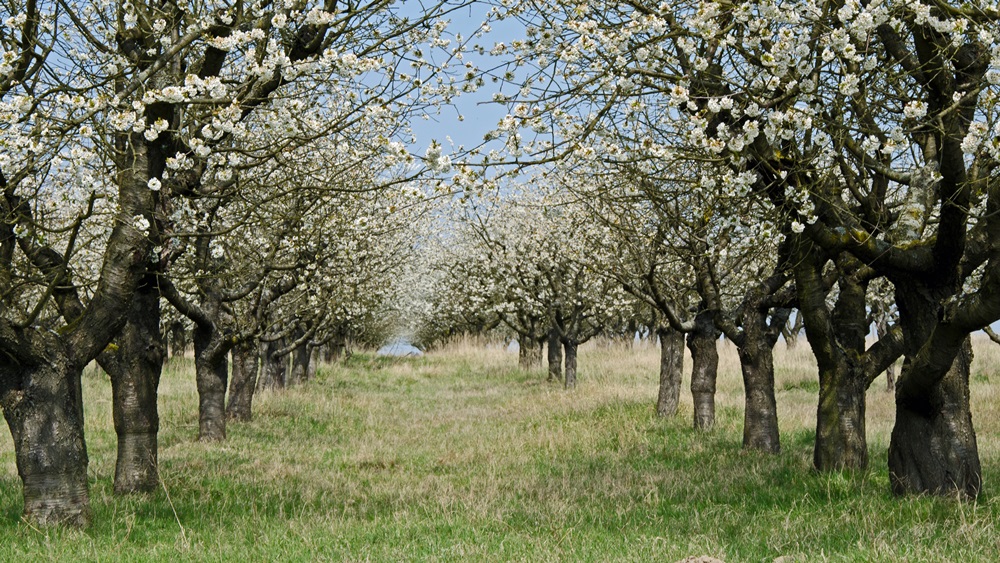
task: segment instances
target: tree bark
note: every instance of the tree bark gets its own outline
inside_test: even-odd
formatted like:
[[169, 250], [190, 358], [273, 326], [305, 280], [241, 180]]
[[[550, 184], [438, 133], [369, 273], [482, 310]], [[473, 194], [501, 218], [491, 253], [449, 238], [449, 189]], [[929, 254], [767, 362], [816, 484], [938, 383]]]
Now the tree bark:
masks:
[[547, 352], [548, 374], [547, 381], [552, 382], [562, 382], [563, 378], [562, 365], [563, 361], [562, 344], [560, 340], [558, 329], [554, 327], [549, 330], [547, 338]]
[[754, 449], [770, 453], [780, 453], [780, 443], [774, 386], [773, 352], [771, 343], [758, 338], [748, 338], [746, 343], [738, 348], [745, 390], [745, 409], [743, 443], [744, 449]]
[[694, 406], [694, 427], [698, 429], [707, 430], [714, 426], [715, 418], [715, 395], [719, 358], [717, 346], [718, 340], [718, 333], [713, 322], [711, 311], [702, 311], [696, 317], [694, 330], [688, 334], [687, 345], [691, 353], [693, 366], [692, 368], [691, 389]]
[[658, 416], [663, 417], [675, 415], [678, 409], [682, 379], [683, 365], [684, 334], [668, 326], [657, 330], [660, 342], [661, 355], [660, 360], [659, 389], [656, 410]]
[[88, 460], [85, 441], [81, 387], [82, 368], [71, 363], [65, 350], [56, 337], [35, 333], [35, 337], [43, 341], [45, 360], [29, 365], [4, 361], [0, 366], [4, 388], [0, 389], [0, 402], [12, 436], [18, 473], [23, 483], [24, 519], [29, 522], [42, 525], [62, 524], [80, 527], [88, 525], [91, 518], [87, 477]]
[[117, 351], [100, 355], [98, 360], [111, 378], [113, 418], [118, 444], [114, 488], [115, 494], [145, 493], [154, 491], [159, 487], [158, 466], [158, 439], [159, 421], [157, 403], [159, 385], [165, 353], [163, 341], [160, 337], [160, 297], [154, 274], [143, 279], [130, 305], [126, 324], [117, 340]]
[[287, 358], [284, 356], [276, 356], [274, 353], [282, 348], [280, 340], [273, 342], [264, 342], [261, 348], [261, 356], [262, 364], [260, 374], [258, 381], [258, 390], [266, 389], [270, 390], [284, 388], [286, 383], [287, 365]]
[[821, 472], [849, 469], [866, 469], [868, 458], [865, 423], [866, 391], [870, 382], [864, 366], [868, 328], [866, 304], [867, 283], [856, 278], [862, 264], [847, 254], [837, 256], [839, 293], [832, 309], [826, 304], [831, 284], [823, 280], [823, 269], [828, 261], [817, 248], [804, 244], [795, 267], [797, 292], [799, 297], [799, 316], [803, 318], [809, 343], [817, 362], [820, 387], [814, 449], [814, 467]]
[[577, 379], [577, 359], [578, 345], [575, 341], [569, 340], [564, 340], [565, 362], [565, 376], [564, 389], [572, 389], [576, 387]]
[[259, 358], [259, 351], [256, 342], [248, 340], [237, 344], [231, 349], [232, 363], [232, 371], [229, 389], [229, 396], [226, 413], [229, 420], [248, 421], [252, 419], [252, 403], [257, 381]]
[[187, 331], [183, 323], [179, 321], [175, 321], [171, 326], [169, 331], [170, 339], [170, 357], [173, 358], [179, 357], [184, 358], [187, 347]]
[[924, 396], [906, 394], [906, 387], [914, 369], [913, 362], [904, 363], [896, 396], [896, 421], [891, 435], [889, 453], [889, 471], [892, 490], [896, 495], [928, 493], [937, 495], [976, 498], [980, 492], [982, 481], [980, 462], [969, 402], [969, 370], [972, 359], [971, 339], [967, 337], [945, 377]]
[[519, 367], [523, 370], [529, 370], [537, 368], [541, 366], [541, 346], [537, 341], [529, 336], [522, 335], [518, 340], [519, 348]]
[[[291, 353], [291, 368], [288, 375], [287, 385], [290, 387], [299, 385], [306, 381], [309, 367], [310, 350], [307, 342], [302, 342], [301, 345], [294, 349]], [[306, 333], [304, 328], [298, 327], [293, 333], [291, 337], [293, 341], [297, 340], [303, 337]]]
[[194, 333], [196, 381], [199, 398], [199, 441], [220, 441], [226, 439], [226, 423], [225, 398], [228, 376], [227, 354], [218, 352], [218, 343], [214, 340], [220, 337], [213, 328], [197, 326]]

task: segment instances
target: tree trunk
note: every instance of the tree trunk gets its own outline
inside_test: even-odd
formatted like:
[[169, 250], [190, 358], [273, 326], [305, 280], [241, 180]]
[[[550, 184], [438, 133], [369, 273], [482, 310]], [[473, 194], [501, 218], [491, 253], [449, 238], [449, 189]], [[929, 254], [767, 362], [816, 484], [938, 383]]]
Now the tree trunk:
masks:
[[220, 337], [210, 328], [196, 327], [194, 333], [196, 380], [199, 397], [199, 441], [218, 441], [226, 439], [226, 423], [225, 398], [228, 376], [227, 354], [219, 353], [218, 344], [213, 340]]
[[679, 331], [668, 327], [658, 329], [661, 350], [659, 382], [659, 390], [656, 409], [657, 415], [662, 417], [673, 416], [677, 411], [679, 402], [682, 379], [683, 365], [684, 335]]
[[929, 493], [937, 495], [976, 498], [981, 488], [982, 478], [976, 438], [969, 403], [969, 370], [972, 359], [971, 339], [967, 337], [946, 376], [924, 396], [906, 396], [907, 377], [912, 377], [913, 363], [905, 362], [897, 390], [896, 419], [891, 436], [889, 452], [889, 471], [892, 490], [896, 495]]
[[564, 385], [565, 389], [572, 389], [576, 387], [577, 379], [577, 360], [578, 344], [574, 341], [568, 340], [564, 341], [565, 359], [565, 381]]
[[256, 342], [247, 340], [236, 344], [231, 351], [232, 361], [232, 373], [229, 388], [229, 397], [227, 407], [227, 416], [230, 420], [249, 421], [252, 417], [252, 403], [257, 381], [259, 358], [259, 351]]
[[258, 390], [268, 389], [270, 390], [284, 388], [286, 383], [287, 363], [287, 356], [276, 356], [274, 353], [282, 348], [280, 340], [274, 342], [264, 342], [261, 348], [261, 357], [262, 363], [260, 375], [258, 382]]
[[541, 346], [536, 340], [528, 336], [521, 335], [518, 340], [519, 348], [519, 367], [523, 370], [530, 370], [540, 367], [541, 363]]
[[865, 381], [863, 374], [857, 373], [846, 360], [837, 365], [820, 368], [820, 385], [816, 437], [814, 452], [814, 467], [820, 471], [830, 471], [848, 469], [865, 469], [868, 463], [865, 410], [866, 410]]
[[[287, 385], [290, 387], [297, 386], [303, 383], [307, 378], [309, 366], [309, 358], [310, 350], [307, 342], [303, 342], [291, 352], [291, 368], [288, 375]], [[292, 334], [291, 338], [292, 342], [299, 341], [306, 333], [305, 329], [299, 325]]]
[[691, 389], [694, 406], [694, 427], [698, 429], [707, 430], [714, 426], [715, 416], [715, 397], [719, 358], [717, 347], [718, 333], [713, 322], [711, 312], [703, 311], [696, 316], [695, 323], [695, 329], [688, 334], [687, 345], [691, 353], [693, 364], [691, 382]]
[[780, 443], [774, 386], [773, 352], [770, 344], [765, 341], [756, 339], [748, 339], [744, 346], [738, 348], [745, 390], [745, 409], [743, 443], [744, 448], [759, 450], [770, 453], [780, 453]]
[[319, 362], [319, 347], [309, 346], [309, 362], [306, 374], [306, 382], [315, 379]]
[[157, 394], [165, 353], [160, 333], [160, 297], [154, 277], [147, 277], [140, 285], [130, 305], [126, 324], [117, 340], [118, 348], [102, 365], [109, 374], [112, 386], [113, 419], [118, 443], [114, 488], [116, 494], [142, 493], [155, 491], [159, 485], [157, 456], [159, 423], [157, 403]]
[[171, 324], [169, 333], [170, 337], [170, 354], [171, 358], [179, 357], [184, 358], [187, 346], [187, 331], [183, 323], [178, 320]]
[[88, 525], [91, 517], [87, 476], [88, 460], [85, 441], [81, 389], [82, 368], [71, 364], [61, 345], [53, 338], [35, 334], [44, 340], [46, 360], [35, 365], [15, 365], [5, 360], [0, 368], [4, 373], [0, 381], [10, 383], [0, 391], [0, 402], [12, 436], [18, 473], [23, 485], [24, 519], [28, 522], [41, 525], [63, 524], [81, 527]]
[[553, 327], [549, 332], [547, 338], [547, 352], [548, 374], [547, 382], [563, 382], [562, 364], [563, 360], [562, 345], [557, 328]]

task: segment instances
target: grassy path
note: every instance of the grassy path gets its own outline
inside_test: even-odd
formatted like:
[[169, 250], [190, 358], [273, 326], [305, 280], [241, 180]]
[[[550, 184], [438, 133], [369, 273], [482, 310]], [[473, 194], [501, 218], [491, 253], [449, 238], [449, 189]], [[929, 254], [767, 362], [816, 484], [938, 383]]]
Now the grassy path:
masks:
[[34, 529], [19, 521], [20, 493], [8, 434], [0, 436], [0, 561], [89, 560], [258, 561], [379, 560], [675, 561], [691, 555], [712, 555], [728, 561], [770, 561], [780, 556], [805, 561], [996, 561], [1000, 555], [1000, 507], [993, 478], [1000, 473], [999, 362], [991, 348], [974, 365], [974, 407], [986, 477], [986, 494], [975, 505], [935, 499], [893, 499], [888, 492], [884, 455], [892, 416], [891, 397], [877, 389], [871, 391], [868, 421], [873, 470], [861, 475], [817, 475], [810, 471], [815, 385], [806, 349], [783, 355], [777, 381], [784, 453], [775, 457], [740, 452], [742, 401], [738, 372], [728, 351], [720, 383], [718, 428], [706, 434], [690, 429], [690, 398], [676, 420], [654, 418], [656, 351], [585, 350], [581, 358], [581, 387], [571, 394], [542, 381], [542, 373], [523, 374], [512, 369], [516, 359], [502, 351], [464, 348], [422, 358], [396, 361], [357, 356], [346, 365], [322, 367], [318, 379], [301, 388], [259, 397], [253, 423], [231, 426], [227, 443], [196, 444], [197, 420], [192, 365], [182, 362], [171, 364], [161, 385], [161, 466], [164, 488], [152, 497], [115, 498], [111, 493], [115, 446], [110, 414], [110, 388], [101, 376], [87, 375], [85, 385], [95, 526], [85, 532]]

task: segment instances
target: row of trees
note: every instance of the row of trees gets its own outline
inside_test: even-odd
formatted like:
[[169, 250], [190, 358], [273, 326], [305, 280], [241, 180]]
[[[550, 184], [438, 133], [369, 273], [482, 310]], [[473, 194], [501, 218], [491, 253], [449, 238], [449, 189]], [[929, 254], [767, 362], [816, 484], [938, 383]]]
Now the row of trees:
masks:
[[[566, 386], [575, 384], [576, 347], [602, 330], [630, 337], [642, 326], [658, 334], [664, 351], [659, 411], [676, 409], [678, 360], [685, 336], [695, 358], [696, 424], [712, 426], [716, 335], [723, 333], [738, 346], [746, 391], [745, 447], [779, 450], [771, 349], [796, 308], [818, 361], [820, 385], [815, 464], [821, 470], [865, 467], [864, 388], [897, 357], [904, 357], [889, 459], [893, 490], [977, 496], [982, 481], [968, 401], [969, 334], [1000, 318], [996, 99], [1000, 82], [996, 8], [982, 3], [779, 0], [658, 3], [502, 0], [487, 13], [525, 36], [482, 48], [460, 34], [448, 33], [448, 19], [475, 2], [434, 2], [404, 9], [387, 0], [194, 3], [164, 1], [4, 0], [0, 34], [0, 399], [14, 442], [29, 521], [86, 524], [89, 514], [79, 374], [94, 359], [112, 376], [122, 493], [155, 486], [156, 388], [161, 367], [165, 302], [193, 323], [202, 440], [224, 439], [229, 356], [235, 388], [250, 389], [257, 341], [274, 344], [267, 357], [383, 325], [385, 302], [405, 298], [421, 338], [429, 341], [457, 330], [485, 331], [501, 324], [519, 337], [526, 365], [536, 362], [545, 341], [554, 367], [563, 348]], [[432, 115], [455, 96], [489, 84], [509, 112], [486, 137], [494, 151], [452, 159], [434, 142], [419, 161], [407, 152], [410, 120]], [[436, 241], [412, 234], [424, 192], [412, 187], [419, 174], [438, 178], [435, 190], [463, 192], [459, 225]], [[524, 189], [488, 193], [494, 164], [516, 172]], [[875, 345], [865, 339], [871, 311], [899, 311]], [[428, 250], [418, 268], [398, 267], [413, 249]], [[481, 71], [465, 55], [495, 56]], [[421, 229], [442, 230], [445, 220], [434, 215]]]
[[[1000, 47], [997, 9], [985, 3], [785, 1], [648, 3], [627, 1], [539, 3], [503, 1], [505, 17], [521, 23], [525, 36], [493, 47], [503, 85], [495, 97], [510, 113], [489, 136], [505, 143], [505, 151], [489, 154], [492, 164], [547, 166], [535, 181], [559, 184], [610, 235], [613, 263], [598, 250], [581, 261], [599, 276], [615, 278], [638, 301], [656, 309], [662, 325], [688, 334], [722, 332], [738, 346], [746, 390], [745, 447], [778, 451], [771, 350], [794, 308], [798, 310], [820, 369], [815, 464], [821, 470], [865, 467], [864, 390], [900, 355], [904, 365], [896, 387], [896, 415], [889, 453], [889, 472], [894, 492], [979, 495], [981, 472], [969, 403], [970, 334], [1000, 319], [1000, 251], [996, 170], [1000, 151], [996, 105], [1000, 84]], [[871, 313], [899, 312], [875, 344], [866, 339]], [[499, 264], [507, 261], [501, 246], [491, 253]]]
[[412, 247], [402, 229], [418, 217], [427, 197], [415, 181], [424, 168], [405, 148], [414, 116], [436, 113], [460, 88], [447, 69], [461, 58], [465, 39], [448, 34], [446, 16], [466, 2], [435, 2], [405, 13], [391, 1], [181, 2], [166, 1], [4, 0], [0, 6], [0, 209], [0, 401], [13, 438], [24, 495], [24, 517], [32, 523], [85, 525], [90, 519], [80, 377], [84, 366], [95, 359], [110, 376], [119, 445], [115, 492], [144, 492], [158, 487], [156, 390], [165, 355], [161, 331], [167, 324], [166, 303], [192, 323], [200, 407], [199, 440], [225, 439], [228, 357], [234, 358], [229, 410], [235, 418], [248, 418], [257, 371], [257, 343], [265, 343], [264, 387], [276, 380], [268, 364], [294, 351], [385, 328], [385, 318], [398, 290], [398, 265]]

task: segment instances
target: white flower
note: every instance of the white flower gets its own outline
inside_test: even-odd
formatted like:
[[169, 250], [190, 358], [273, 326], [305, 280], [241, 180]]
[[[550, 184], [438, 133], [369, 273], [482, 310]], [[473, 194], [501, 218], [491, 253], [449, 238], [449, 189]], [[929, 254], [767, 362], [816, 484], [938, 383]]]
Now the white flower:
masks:
[[805, 227], [803, 224], [796, 220], [793, 220], [791, 224], [791, 230], [795, 233], [801, 233], [804, 231]]
[[923, 117], [926, 115], [928, 107], [927, 102], [915, 100], [907, 103], [904, 107], [903, 113], [907, 118], [914, 119], [918, 119]]
[[140, 215], [133, 216], [132, 224], [134, 228], [144, 235], [147, 235], [150, 224], [148, 220], [144, 216]]
[[153, 191], [158, 191], [162, 188], [161, 181], [157, 178], [151, 178], [147, 183], [148, 188]]

